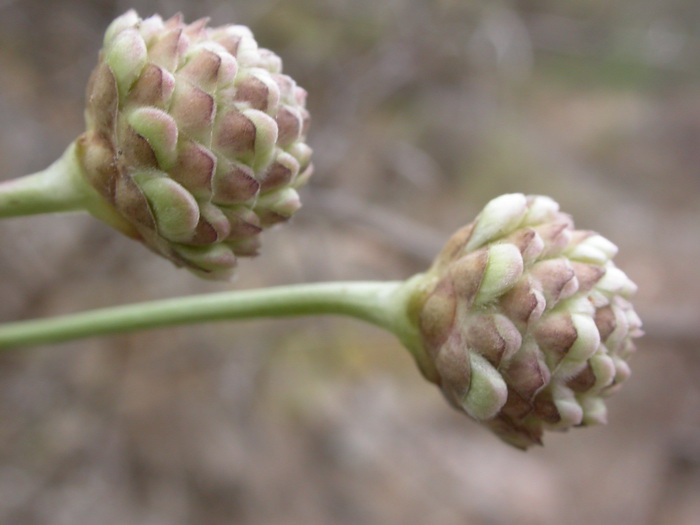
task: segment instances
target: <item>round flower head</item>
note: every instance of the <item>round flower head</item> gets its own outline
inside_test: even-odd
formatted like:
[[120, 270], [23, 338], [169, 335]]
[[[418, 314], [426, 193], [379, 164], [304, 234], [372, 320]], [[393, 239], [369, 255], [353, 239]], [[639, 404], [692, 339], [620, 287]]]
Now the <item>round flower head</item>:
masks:
[[426, 275], [417, 312], [418, 325], [427, 359], [423, 374], [439, 385], [450, 403], [486, 425], [507, 442], [521, 449], [540, 442], [544, 429], [565, 430], [573, 426], [597, 424], [606, 421], [604, 398], [613, 393], [630, 374], [627, 360], [635, 349], [632, 339], [641, 335], [641, 323], [628, 300], [637, 288], [611, 260], [618, 250], [612, 243], [594, 232], [575, 230], [569, 216], [560, 212], [557, 204], [547, 197], [512, 194], [493, 199], [474, 222], [455, 233]]
[[309, 119], [305, 106], [306, 92], [282, 72], [281, 60], [274, 53], [258, 47], [248, 27], [235, 25], [207, 28], [207, 19], [184, 25], [180, 14], [164, 22], [158, 15], [142, 20], [133, 10], [116, 19], [106, 31], [104, 46], [87, 88], [86, 131], [78, 143], [78, 154], [86, 177], [120, 219], [115, 226], [173, 262], [207, 278], [220, 279], [231, 277], [238, 256], [256, 255], [261, 230], [290, 218], [300, 205], [296, 190], [311, 176], [310, 149], [304, 142]]

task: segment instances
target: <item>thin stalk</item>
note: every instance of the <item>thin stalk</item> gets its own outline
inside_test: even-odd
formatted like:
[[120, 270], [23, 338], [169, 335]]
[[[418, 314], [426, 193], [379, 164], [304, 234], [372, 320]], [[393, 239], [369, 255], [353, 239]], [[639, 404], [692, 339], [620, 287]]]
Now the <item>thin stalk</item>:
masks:
[[33, 174], [20, 177], [0, 183], [0, 219], [5, 218], [48, 213], [85, 211], [106, 222], [129, 236], [134, 236], [134, 229], [88, 181], [83, 171], [78, 152], [81, 147], [81, 137], [70, 144], [61, 157], [46, 169]]
[[52, 318], [8, 323], [0, 326], [0, 348], [7, 348], [71, 340], [92, 336], [202, 322], [258, 318], [337, 314], [351, 316], [374, 324], [396, 333], [403, 333], [407, 322], [406, 303], [404, 297], [403, 282], [332, 282], [328, 283], [304, 284], [240, 291], [233, 291], [161, 300], [95, 310]]
[[80, 169], [75, 153], [75, 144], [71, 144], [64, 154], [48, 168], [39, 172], [0, 183], [0, 218], [58, 212], [67, 212], [87, 209], [87, 204], [92, 196], [80, 174]]

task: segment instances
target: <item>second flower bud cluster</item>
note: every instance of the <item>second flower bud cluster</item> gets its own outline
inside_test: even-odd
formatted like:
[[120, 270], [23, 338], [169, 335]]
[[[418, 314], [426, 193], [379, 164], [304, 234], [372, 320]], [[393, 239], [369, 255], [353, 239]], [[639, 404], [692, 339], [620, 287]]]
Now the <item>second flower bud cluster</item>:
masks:
[[523, 449], [540, 441], [544, 429], [564, 430], [573, 426], [603, 423], [607, 417], [603, 398], [613, 392], [629, 375], [627, 360], [635, 348], [632, 338], [639, 336], [641, 323], [628, 300], [637, 288], [611, 261], [618, 249], [608, 240], [592, 232], [575, 230], [569, 216], [560, 212], [557, 204], [547, 197], [512, 194], [493, 199], [474, 222], [454, 234], [426, 276], [430, 281], [420, 313], [419, 325], [433, 369], [423, 370], [429, 378], [438, 384], [452, 404], [488, 426], [506, 441]]

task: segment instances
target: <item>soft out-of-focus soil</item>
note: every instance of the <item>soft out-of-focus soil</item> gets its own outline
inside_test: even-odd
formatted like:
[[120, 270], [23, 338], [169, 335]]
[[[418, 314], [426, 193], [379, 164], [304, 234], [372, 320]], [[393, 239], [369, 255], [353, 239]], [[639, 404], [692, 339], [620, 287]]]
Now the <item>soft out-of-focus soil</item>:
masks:
[[697, 263], [700, 253], [700, 7], [691, 0], [632, 2], [515, 2], [509, 7], [452, 0], [195, 2], [0, 0], [0, 177], [8, 178], [46, 167], [81, 130], [83, 89], [108, 20], [132, 6], [143, 14], [184, 12], [189, 20], [211, 14], [214, 25], [236, 21], [252, 26], [261, 45], [277, 50], [290, 73], [308, 90], [317, 176], [303, 194], [305, 206], [291, 225], [267, 233], [260, 258], [242, 262], [234, 284], [203, 283], [88, 217], [78, 215], [5, 220], [0, 225], [0, 320], [7, 321], [182, 294], [328, 279], [399, 279], [423, 269], [449, 232], [470, 220], [488, 199], [508, 191], [551, 194], [581, 227], [598, 230], [620, 246], [619, 263], [639, 285], [638, 311], [647, 325], [628, 385], [610, 403], [610, 425], [546, 437], [546, 447], [525, 453], [508, 448], [480, 427], [450, 410], [433, 387], [423, 382], [405, 351], [390, 336], [351, 320], [323, 319], [209, 325], [102, 338], [5, 353], [0, 358], [0, 523], [11, 525], [139, 524], [156, 525], [223, 524], [447, 524], [688, 525], [700, 522], [700, 282]]

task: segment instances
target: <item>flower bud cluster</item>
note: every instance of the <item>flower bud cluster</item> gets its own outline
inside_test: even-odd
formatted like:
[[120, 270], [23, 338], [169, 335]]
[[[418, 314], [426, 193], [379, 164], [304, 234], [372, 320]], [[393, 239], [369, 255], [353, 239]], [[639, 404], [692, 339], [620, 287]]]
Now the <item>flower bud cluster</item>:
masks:
[[627, 361], [635, 348], [633, 338], [641, 335], [641, 323], [629, 300], [637, 288], [611, 260], [618, 250], [612, 243], [594, 232], [575, 230], [569, 216], [560, 212], [557, 204], [547, 197], [510, 194], [491, 200], [475, 221], [457, 232], [449, 241], [426, 276], [428, 282], [418, 314], [418, 324], [432, 368], [423, 372], [439, 385], [450, 403], [489, 427], [504, 440], [522, 449], [540, 442], [544, 429], [563, 430], [576, 426], [606, 422], [604, 398], [613, 393], [630, 374]]
[[179, 15], [164, 22], [158, 15], [142, 20], [133, 9], [115, 20], [106, 31], [104, 46], [88, 87], [86, 116], [87, 130], [78, 143], [79, 155], [87, 179], [129, 226], [127, 232], [158, 253], [206, 278], [225, 279], [232, 274], [237, 257], [257, 254], [261, 230], [290, 218], [300, 205], [296, 190], [311, 176], [311, 149], [304, 143], [310, 117], [305, 107], [306, 92], [283, 72], [280, 57], [259, 47], [248, 28], [234, 24], [211, 29], [204, 19], [185, 25]]

